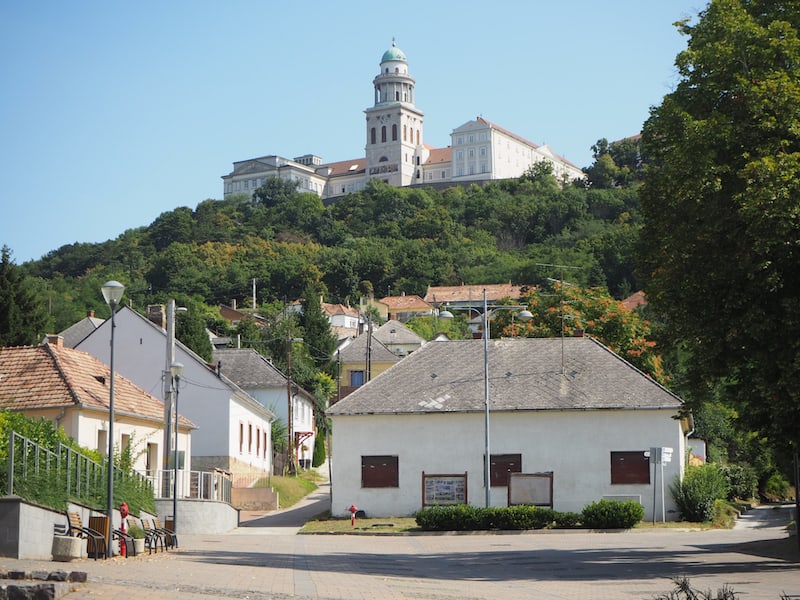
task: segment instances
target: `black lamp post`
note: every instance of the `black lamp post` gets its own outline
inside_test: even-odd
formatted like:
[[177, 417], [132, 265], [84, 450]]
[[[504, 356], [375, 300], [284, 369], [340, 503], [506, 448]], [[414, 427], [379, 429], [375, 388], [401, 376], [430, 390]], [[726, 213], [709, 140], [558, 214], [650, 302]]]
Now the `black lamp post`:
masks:
[[103, 296], [111, 311], [110, 360], [109, 411], [108, 440], [107, 507], [108, 528], [106, 532], [106, 557], [111, 558], [112, 552], [113, 512], [114, 508], [113, 495], [113, 486], [114, 468], [113, 464], [114, 434], [113, 428], [114, 422], [114, 349], [115, 313], [124, 292], [124, 286], [116, 281], [109, 281], [101, 287]]

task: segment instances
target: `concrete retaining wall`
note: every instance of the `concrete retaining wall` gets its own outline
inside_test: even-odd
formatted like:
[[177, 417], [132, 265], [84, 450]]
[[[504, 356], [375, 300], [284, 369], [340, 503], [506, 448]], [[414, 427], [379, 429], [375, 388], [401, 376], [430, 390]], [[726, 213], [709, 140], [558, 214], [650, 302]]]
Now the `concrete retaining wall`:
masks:
[[[192, 534], [213, 534], [226, 533], [239, 526], [239, 511], [227, 503], [207, 500], [183, 499], [177, 501], [177, 523], [175, 529], [179, 536], [181, 533]], [[162, 523], [165, 527], [167, 520], [172, 520], [173, 508], [173, 501], [169, 499], [156, 500], [156, 510]]]

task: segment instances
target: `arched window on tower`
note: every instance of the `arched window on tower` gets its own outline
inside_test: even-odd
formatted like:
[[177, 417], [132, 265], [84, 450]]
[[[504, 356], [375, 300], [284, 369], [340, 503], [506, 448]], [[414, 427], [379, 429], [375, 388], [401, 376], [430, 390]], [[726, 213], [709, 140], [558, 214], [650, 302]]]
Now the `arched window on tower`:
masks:
[[395, 101], [400, 101], [400, 93], [398, 89], [396, 92], [395, 90]]
[[376, 145], [376, 131], [375, 127], [372, 127], [370, 131], [370, 143], [374, 145], [375, 143]]
[[381, 131], [381, 142], [384, 143], [387, 141], [387, 137], [386, 126], [382, 126]]
[[403, 140], [404, 142], [407, 141], [407, 127], [404, 123], [403, 128]]
[[393, 124], [392, 127], [392, 141], [397, 141], [397, 124]]
[[416, 144], [419, 145], [420, 145], [420, 131], [418, 128], [416, 131]]

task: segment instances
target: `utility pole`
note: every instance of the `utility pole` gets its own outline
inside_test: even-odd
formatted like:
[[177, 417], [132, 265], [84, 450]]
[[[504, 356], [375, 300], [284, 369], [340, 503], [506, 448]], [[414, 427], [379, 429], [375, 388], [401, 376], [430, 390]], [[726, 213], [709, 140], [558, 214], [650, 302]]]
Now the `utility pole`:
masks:
[[[164, 427], [163, 450], [163, 462], [162, 471], [164, 475], [169, 470], [171, 453], [173, 441], [172, 430], [173, 412], [173, 379], [171, 373], [171, 367], [175, 360], [175, 299], [169, 299], [166, 308], [166, 342], [165, 367], [162, 373], [164, 381]], [[163, 486], [168, 487], [165, 475]]]

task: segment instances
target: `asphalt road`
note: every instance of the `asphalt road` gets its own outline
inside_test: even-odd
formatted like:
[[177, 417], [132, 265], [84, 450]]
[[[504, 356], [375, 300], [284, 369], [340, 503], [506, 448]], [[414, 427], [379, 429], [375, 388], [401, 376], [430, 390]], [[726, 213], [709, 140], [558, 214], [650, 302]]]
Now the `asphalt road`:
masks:
[[791, 515], [790, 507], [761, 507], [750, 512], [733, 530], [715, 531], [644, 529], [613, 533], [559, 532], [393, 535], [297, 535], [304, 520], [325, 510], [328, 500], [326, 485], [295, 509], [267, 514], [246, 513], [241, 527], [226, 535], [181, 535], [178, 550], [130, 559], [116, 558], [106, 561], [85, 560], [69, 563], [41, 563], [0, 559], [0, 568], [86, 570], [90, 583], [62, 598], [90, 598], [174, 600], [224, 598], [259, 600], [368, 600], [610, 599], [652, 599], [673, 590], [673, 577], [688, 577], [693, 586], [705, 592], [728, 586], [743, 600], [778, 600], [782, 593], [800, 599], [800, 555], [795, 538], [785, 531]]

